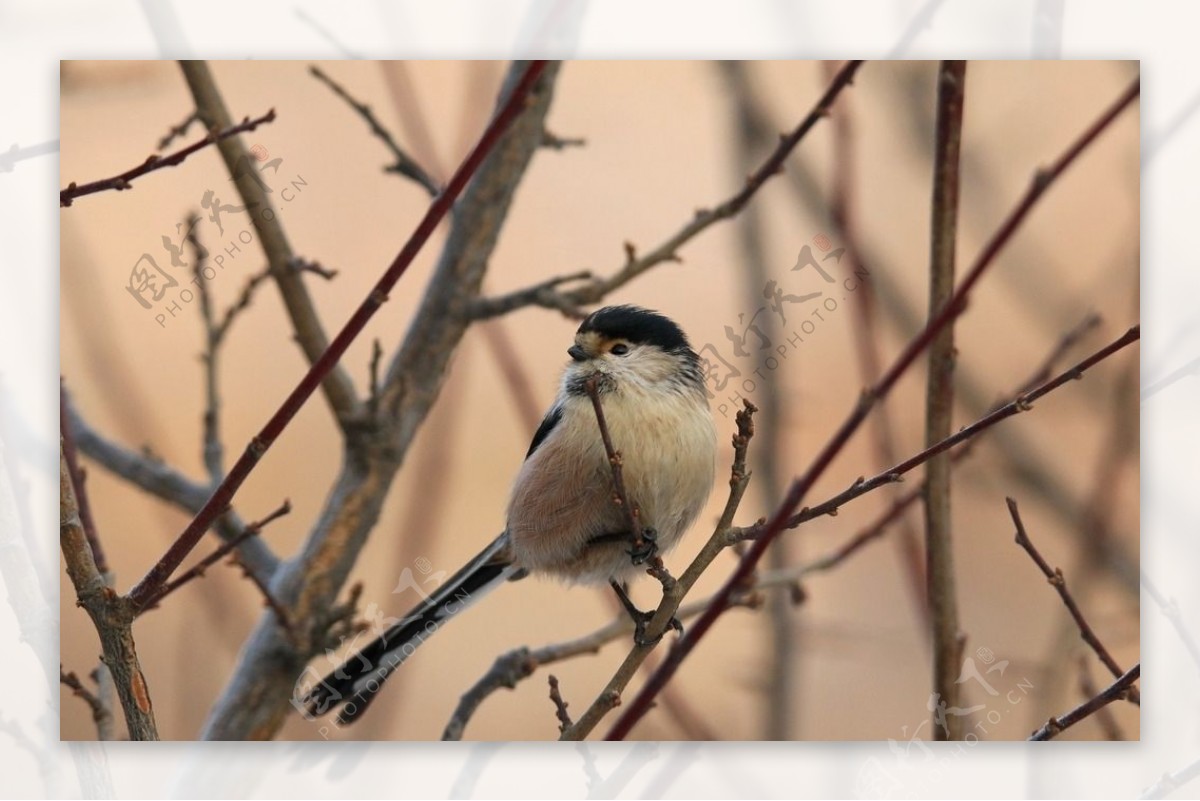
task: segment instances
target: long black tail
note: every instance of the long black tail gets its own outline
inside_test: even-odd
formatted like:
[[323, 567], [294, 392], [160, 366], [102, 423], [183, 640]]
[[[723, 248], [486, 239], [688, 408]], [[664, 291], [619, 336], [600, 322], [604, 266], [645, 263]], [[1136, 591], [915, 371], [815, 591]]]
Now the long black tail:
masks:
[[310, 715], [321, 716], [340, 706], [337, 722], [342, 725], [350, 723], [362, 715], [389, 675], [447, 620], [458, 614], [505, 580], [520, 577], [519, 570], [506, 560], [507, 536], [501, 535], [407, 615], [308, 691], [300, 702]]

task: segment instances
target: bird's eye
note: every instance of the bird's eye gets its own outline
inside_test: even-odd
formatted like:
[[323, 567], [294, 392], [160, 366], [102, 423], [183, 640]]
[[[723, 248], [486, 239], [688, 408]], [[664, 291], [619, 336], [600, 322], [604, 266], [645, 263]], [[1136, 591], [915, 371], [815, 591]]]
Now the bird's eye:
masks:
[[618, 343], [611, 348], [610, 351], [613, 355], [621, 356], [627, 354], [629, 351], [629, 346], [623, 343]]

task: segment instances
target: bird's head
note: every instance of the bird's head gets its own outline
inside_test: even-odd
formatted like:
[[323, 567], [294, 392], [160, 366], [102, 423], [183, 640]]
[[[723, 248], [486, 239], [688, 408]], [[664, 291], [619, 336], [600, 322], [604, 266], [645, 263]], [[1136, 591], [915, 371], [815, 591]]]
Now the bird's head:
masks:
[[588, 316], [580, 325], [568, 353], [572, 361], [567, 367], [566, 380], [568, 390], [582, 392], [583, 382], [595, 375], [603, 385], [608, 378], [620, 385], [636, 385], [645, 388], [703, 389], [697, 358], [680, 326], [663, 315], [637, 306], [623, 305], [600, 308]]

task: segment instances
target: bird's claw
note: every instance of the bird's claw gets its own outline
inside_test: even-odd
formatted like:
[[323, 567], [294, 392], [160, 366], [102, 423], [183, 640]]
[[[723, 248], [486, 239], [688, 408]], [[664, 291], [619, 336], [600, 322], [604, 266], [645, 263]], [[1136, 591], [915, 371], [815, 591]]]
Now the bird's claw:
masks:
[[640, 540], [634, 542], [627, 552], [635, 566], [644, 564], [655, 557], [658, 553], [657, 536], [656, 530], [652, 528], [643, 528]]
[[[643, 612], [635, 621], [634, 641], [638, 647], [651, 647], [657, 645], [663, 638], [665, 631], [654, 638], [647, 637], [646, 628], [653, 617], [654, 612]], [[677, 617], [673, 616], [670, 621], [668, 628], [676, 631], [679, 637], [683, 636], [685, 631], [683, 625]]]

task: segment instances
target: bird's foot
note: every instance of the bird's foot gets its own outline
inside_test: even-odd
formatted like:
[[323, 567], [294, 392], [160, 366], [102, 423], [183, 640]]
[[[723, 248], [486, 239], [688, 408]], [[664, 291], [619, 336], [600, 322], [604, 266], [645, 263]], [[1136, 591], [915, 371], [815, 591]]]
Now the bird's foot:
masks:
[[[653, 637], [648, 636], [646, 630], [655, 615], [655, 611], [644, 611], [637, 608], [621, 585], [614, 580], [611, 584], [622, 605], [634, 623], [634, 643], [640, 647], [651, 647], [657, 644], [662, 638], [665, 632]], [[677, 617], [672, 616], [668, 627], [674, 629], [681, 638], [684, 633], [684, 627]]]
[[628, 552], [634, 565], [643, 565], [657, 555], [659, 549], [657, 543], [657, 530], [647, 527], [642, 530], [641, 537], [633, 542]]

